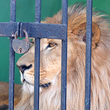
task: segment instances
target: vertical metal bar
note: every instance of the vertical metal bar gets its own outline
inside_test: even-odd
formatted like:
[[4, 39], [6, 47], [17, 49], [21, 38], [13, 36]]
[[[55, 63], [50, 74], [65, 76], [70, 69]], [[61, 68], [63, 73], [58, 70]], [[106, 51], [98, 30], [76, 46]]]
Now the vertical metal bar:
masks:
[[66, 110], [66, 92], [67, 78], [67, 38], [64, 42], [62, 39], [62, 65], [61, 69], [62, 67], [61, 71], [62, 69], [61, 74], [61, 110]]
[[10, 22], [15, 22], [16, 20], [16, 0], [10, 0]]
[[92, 32], [92, 0], [87, 0], [87, 8], [86, 13], [87, 11], [86, 21], [86, 25], [87, 23], [86, 28], [86, 69], [85, 84], [85, 110], [90, 110], [90, 106], [91, 92], [91, 46], [92, 36], [91, 38]]
[[40, 64], [40, 39], [37, 39], [36, 37], [35, 42], [35, 71], [34, 78], [35, 76], [34, 81], [34, 110], [39, 110], [39, 78]]
[[62, 24], [63, 24], [67, 25], [68, 21], [68, 0], [62, 0]]
[[[13, 38], [10, 37], [10, 50], [9, 65], [9, 110], [14, 110], [14, 80], [15, 66], [15, 52], [13, 50], [12, 46], [12, 42]], [[16, 20], [16, 0], [10, 0], [10, 22], [15, 22]]]
[[[36, 38], [35, 39], [35, 68], [34, 83], [34, 110], [39, 110], [39, 79], [40, 65], [40, 39]], [[40, 23], [41, 19], [41, 0], [35, 0], [35, 21], [36, 23]]]
[[35, 22], [36, 22], [40, 23], [41, 19], [41, 0], [35, 0]]
[[[65, 32], [66, 39], [64, 40], [62, 40], [62, 59], [61, 74], [61, 110], [66, 110], [66, 92], [67, 78], [67, 28]], [[67, 20], [68, 16], [67, 11], [68, 4], [68, 0], [62, 0], [62, 24], [65, 24], [67, 27], [68, 18]]]

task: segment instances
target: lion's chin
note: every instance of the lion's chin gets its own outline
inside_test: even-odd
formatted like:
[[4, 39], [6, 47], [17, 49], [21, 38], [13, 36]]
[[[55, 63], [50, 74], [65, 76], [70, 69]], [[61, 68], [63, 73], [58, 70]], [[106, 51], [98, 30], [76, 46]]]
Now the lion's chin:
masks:
[[[25, 80], [23, 82], [23, 87], [22, 88], [25, 93], [32, 94], [34, 93], [34, 85]], [[42, 92], [42, 88], [47, 88], [52, 84], [50, 83], [46, 83], [48, 84], [40, 85], [39, 86], [39, 92]]]
[[30, 82], [24, 81], [23, 84], [23, 88], [22, 86], [23, 91], [27, 93], [32, 94], [34, 93], [34, 85], [29, 83]]

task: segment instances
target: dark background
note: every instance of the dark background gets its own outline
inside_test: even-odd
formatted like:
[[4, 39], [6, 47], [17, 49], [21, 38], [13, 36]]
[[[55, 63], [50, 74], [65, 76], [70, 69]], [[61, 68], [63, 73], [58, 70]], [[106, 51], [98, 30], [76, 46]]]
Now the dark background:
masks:
[[[35, 0], [16, 0], [16, 21], [19, 22], [34, 22], [35, 20]], [[2, 38], [4, 37], [0, 37], [0, 81], [8, 82], [9, 80], [9, 39], [8, 37]], [[43, 20], [47, 17], [51, 17], [58, 12], [61, 8], [61, 0], [42, 0], [41, 5], [41, 19]], [[10, 20], [10, 0], [0, 0], [0, 22], [9, 22]], [[109, 15], [110, 15], [110, 0], [93, 0], [93, 7], [95, 7]], [[18, 70], [16, 66], [15, 71], [15, 83], [19, 83], [20, 85], [20, 75]], [[82, 2], [85, 1], [86, 3], [86, 0], [68, 0], [68, 4], [69, 6], [78, 2]], [[18, 58], [22, 55], [16, 54], [16, 60], [17, 62]]]

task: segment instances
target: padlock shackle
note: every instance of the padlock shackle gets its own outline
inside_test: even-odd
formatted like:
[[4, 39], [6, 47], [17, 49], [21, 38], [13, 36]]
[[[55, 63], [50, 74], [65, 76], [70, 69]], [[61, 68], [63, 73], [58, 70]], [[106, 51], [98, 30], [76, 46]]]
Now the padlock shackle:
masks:
[[16, 40], [18, 37], [18, 31], [16, 31], [14, 36]]
[[25, 29], [24, 31], [23, 29], [23, 31], [25, 35], [26, 42], [28, 42], [29, 41], [28, 34]]
[[28, 36], [28, 32], [27, 34], [26, 30], [23, 30], [24, 34], [25, 32], [25, 37], [27, 43], [29, 41]]
[[[28, 32], [27, 34], [26, 30], [23, 30], [24, 34], [25, 34], [25, 38], [27, 42], [29, 41], [28, 36]], [[18, 37], [18, 30], [17, 32], [16, 30], [15, 35], [13, 35], [16, 40]]]

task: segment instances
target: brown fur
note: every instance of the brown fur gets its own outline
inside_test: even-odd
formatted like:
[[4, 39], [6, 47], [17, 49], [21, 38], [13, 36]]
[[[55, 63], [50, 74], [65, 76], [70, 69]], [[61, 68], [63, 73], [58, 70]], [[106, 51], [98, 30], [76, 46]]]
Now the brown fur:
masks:
[[[86, 45], [85, 40], [86, 34], [86, 8], [84, 7], [80, 4], [76, 4], [73, 6], [68, 8], [68, 41], [67, 74], [67, 110], [84, 110], [84, 106], [85, 86], [85, 51]], [[93, 13], [92, 22], [93, 22], [92, 27], [92, 63], [91, 70], [92, 68], [91, 77], [91, 110], [110, 110], [110, 34], [109, 21], [106, 21], [108, 20], [102, 17], [105, 15], [99, 15], [99, 13], [95, 12]], [[41, 39], [41, 48], [40, 57], [41, 55], [40, 64], [40, 84], [43, 84], [51, 82], [51, 85], [47, 88], [39, 88], [41, 89], [40, 94], [40, 110], [60, 110], [60, 107], [61, 83], [61, 42], [60, 40], [50, 39]], [[19, 66], [24, 65], [28, 66], [32, 63], [32, 67], [24, 72], [24, 77], [20, 80], [23, 81], [23, 78], [27, 81], [23, 85], [22, 98], [18, 105], [17, 104], [16, 109], [33, 109], [33, 105], [34, 103], [33, 99], [34, 95], [34, 91], [32, 90], [34, 82], [34, 44], [29, 51], [29, 52], [24, 55], [18, 60], [17, 65]], [[51, 18], [47, 18], [45, 22], [43, 23], [61, 24], [61, 20], [62, 18], [61, 11], [53, 17]], [[49, 48], [46, 48], [49, 43], [54, 43], [58, 44]], [[21, 75], [22, 77], [22, 72]]]
[[[9, 92], [9, 83], [3, 82], [0, 81], [0, 106], [4, 105], [8, 105], [8, 100], [9, 94], [8, 96]], [[20, 93], [21, 85], [15, 84], [14, 87], [15, 87], [14, 92], [14, 105], [17, 105], [20, 100]]]

